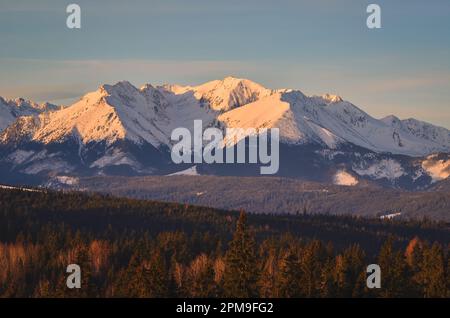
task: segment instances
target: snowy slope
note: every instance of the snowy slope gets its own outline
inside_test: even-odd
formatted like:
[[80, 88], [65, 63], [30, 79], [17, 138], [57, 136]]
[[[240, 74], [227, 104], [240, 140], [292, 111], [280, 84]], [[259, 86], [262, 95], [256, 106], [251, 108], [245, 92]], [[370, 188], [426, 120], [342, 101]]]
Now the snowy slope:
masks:
[[0, 132], [4, 130], [8, 126], [14, 122], [18, 117], [23, 116], [37, 115], [37, 114], [48, 111], [53, 111], [58, 109], [61, 107], [48, 103], [38, 104], [31, 101], [27, 101], [21, 98], [13, 100], [6, 100], [0, 97]]
[[[103, 85], [96, 91], [85, 95], [77, 102], [71, 106], [58, 111], [41, 114], [33, 119], [36, 123], [32, 129], [24, 129], [28, 134], [29, 139], [46, 144], [63, 141], [70, 137], [76, 137], [83, 145], [92, 142], [104, 142], [111, 144], [118, 140], [128, 139], [136, 143], [144, 141], [156, 146], [168, 142], [167, 132], [161, 129], [168, 120], [164, 115], [163, 110], [167, 103], [159, 92], [151, 86], [147, 86], [139, 90], [127, 82], [120, 82], [115, 85]], [[5, 142], [21, 128], [12, 126], [5, 130], [1, 140]], [[30, 121], [31, 117], [23, 120]]]
[[324, 101], [316, 98], [309, 99], [299, 91], [291, 91], [286, 93], [278, 92], [254, 102], [220, 115], [218, 119], [225, 127], [236, 128], [253, 128], [257, 129], [268, 128], [279, 128], [281, 141], [286, 143], [303, 144], [317, 142], [321, 143], [333, 149], [342, 140], [331, 132], [327, 127], [321, 124], [318, 117], [318, 112], [321, 108], [314, 108]]
[[279, 128], [281, 140], [290, 143], [304, 144], [318, 142], [332, 149], [343, 143], [350, 143], [373, 151], [414, 156], [422, 156], [437, 152], [450, 152], [450, 133], [447, 129], [414, 120], [399, 121], [398, 123], [387, 118], [380, 120], [374, 118], [347, 101], [343, 101], [340, 97], [329, 95], [308, 97], [298, 91], [287, 91], [276, 93], [244, 106], [219, 115], [219, 120], [227, 127]]
[[[450, 147], [450, 131], [444, 128], [435, 126], [431, 124], [411, 118], [409, 119], [401, 120], [392, 115], [386, 117], [380, 120], [387, 124], [400, 134], [400, 136], [404, 135], [408, 136], [415, 141], [419, 141], [420, 146], [426, 146], [426, 152], [430, 153], [440, 151], [446, 152]], [[401, 140], [400, 140], [400, 142], [406, 142]], [[419, 151], [418, 151], [420, 153], [424, 153]]]
[[338, 185], [349, 186], [354, 186], [358, 184], [358, 180], [354, 176], [347, 172], [343, 170], [338, 170], [340, 171], [337, 171], [333, 178], [334, 184]]
[[429, 155], [422, 163], [422, 167], [427, 174], [432, 178], [433, 182], [444, 180], [450, 176], [450, 159], [444, 156], [434, 155]]

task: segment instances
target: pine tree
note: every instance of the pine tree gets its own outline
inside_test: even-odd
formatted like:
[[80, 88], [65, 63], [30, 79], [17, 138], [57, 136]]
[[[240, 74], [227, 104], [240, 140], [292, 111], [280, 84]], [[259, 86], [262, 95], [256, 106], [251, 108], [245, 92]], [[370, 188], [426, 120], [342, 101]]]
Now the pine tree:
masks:
[[224, 295], [227, 297], [236, 297], [238, 298], [257, 297], [257, 279], [258, 275], [257, 268], [257, 263], [255, 241], [252, 233], [247, 227], [247, 218], [245, 212], [242, 211], [238, 220], [234, 235], [225, 256], [225, 267], [223, 279], [224, 281]]

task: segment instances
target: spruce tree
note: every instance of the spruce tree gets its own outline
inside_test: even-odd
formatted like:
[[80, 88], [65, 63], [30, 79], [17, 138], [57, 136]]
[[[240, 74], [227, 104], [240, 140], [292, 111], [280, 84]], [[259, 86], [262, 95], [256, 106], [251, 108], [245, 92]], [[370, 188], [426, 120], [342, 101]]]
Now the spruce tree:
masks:
[[285, 254], [283, 258], [281, 259], [279, 267], [279, 272], [277, 281], [278, 297], [289, 298], [296, 298], [301, 297], [301, 281], [302, 275], [300, 266], [300, 262], [297, 253], [291, 247]]
[[159, 251], [156, 251], [149, 262], [144, 264], [144, 276], [146, 287], [147, 292], [150, 297], [154, 298], [169, 297], [169, 292], [170, 278], [168, 272], [166, 268], [165, 261], [163, 257]]
[[434, 243], [431, 247], [426, 246], [424, 249], [423, 261], [421, 265], [421, 269], [419, 274], [420, 280], [422, 287], [423, 297], [429, 298], [446, 297], [447, 292], [446, 288], [445, 279], [445, 270], [444, 257], [443, 252], [441, 247], [438, 243]]
[[343, 254], [336, 257], [335, 278], [335, 283], [338, 290], [336, 297], [358, 297], [363, 294], [365, 279], [364, 281], [365, 273], [365, 253], [357, 243], [344, 250]]
[[327, 253], [325, 248], [321, 242], [316, 239], [305, 246], [302, 252], [301, 257], [300, 264], [301, 268], [302, 294], [306, 297], [316, 297], [318, 293], [320, 286], [320, 278], [322, 270], [327, 258]]
[[119, 273], [114, 294], [114, 296], [123, 297], [129, 297], [140, 298], [149, 297], [145, 280], [144, 279], [144, 272], [142, 258], [138, 249], [131, 257], [127, 267]]
[[447, 258], [448, 258], [447, 262], [446, 279], [446, 284], [447, 288], [446, 297], [449, 298], [450, 298], [450, 258], [448, 254], [447, 253]]
[[277, 256], [275, 251], [272, 247], [264, 257], [265, 261], [262, 265], [261, 272], [258, 282], [259, 293], [260, 297], [266, 298], [275, 297], [277, 296], [276, 288], [277, 278]]
[[418, 237], [414, 237], [409, 243], [405, 251], [405, 256], [407, 265], [408, 285], [408, 290], [405, 296], [410, 297], [422, 297], [423, 294], [420, 279], [420, 275], [421, 265], [423, 261], [423, 248], [424, 244]]
[[379, 291], [380, 296], [390, 298], [405, 296], [408, 280], [407, 282], [406, 269], [406, 262], [401, 252], [394, 250], [394, 242], [391, 236], [381, 248], [378, 259], [378, 264], [381, 270], [381, 283], [382, 287]]
[[214, 280], [214, 272], [213, 263], [206, 254], [202, 254], [195, 258], [187, 271], [188, 289], [190, 297], [201, 298], [214, 297], [216, 290]]
[[253, 297], [257, 297], [257, 284], [256, 284], [258, 275], [257, 268], [256, 247], [255, 240], [253, 235], [247, 226], [247, 218], [245, 212], [242, 211], [238, 220], [234, 235], [225, 256], [225, 266], [223, 279], [224, 281], [224, 296], [242, 298]]
[[337, 294], [337, 288], [336, 283], [334, 279], [335, 269], [335, 260], [332, 258], [328, 258], [322, 268], [320, 276], [319, 287], [319, 296], [324, 298], [331, 297], [335, 297]]

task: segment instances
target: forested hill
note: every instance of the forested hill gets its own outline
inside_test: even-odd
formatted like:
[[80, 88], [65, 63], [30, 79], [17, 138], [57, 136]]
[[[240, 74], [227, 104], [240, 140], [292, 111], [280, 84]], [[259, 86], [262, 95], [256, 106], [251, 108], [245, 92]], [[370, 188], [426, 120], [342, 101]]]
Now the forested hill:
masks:
[[439, 183], [441, 186], [432, 191], [416, 191], [412, 192], [378, 187], [371, 184], [352, 186], [341, 186], [288, 178], [271, 177], [189, 176], [169, 176], [108, 177], [102, 176], [76, 179], [72, 177], [71, 185], [56, 183], [52, 186], [94, 191], [133, 198], [185, 203], [212, 207], [220, 209], [237, 210], [243, 209], [251, 213], [292, 214], [305, 211], [312, 214], [357, 215], [361, 216], [372, 217], [399, 212], [401, 218], [421, 219], [425, 217], [430, 219], [450, 222], [450, 191], [444, 187], [445, 183]]
[[[191, 233], [204, 231], [226, 236], [230, 236], [239, 212], [222, 210], [192, 205], [123, 198], [93, 193], [49, 191], [44, 190], [32, 191], [25, 191], [10, 189], [0, 189], [0, 238], [6, 242], [21, 232], [28, 235], [36, 233], [42, 226], [62, 224], [69, 230], [82, 230], [94, 235], [105, 235], [106, 231], [144, 231], [154, 235], [160, 232], [181, 230]], [[361, 217], [306, 214], [299, 213], [295, 215], [263, 214], [249, 214], [249, 221], [258, 237], [265, 238], [272, 235], [290, 233], [306, 238], [330, 241], [338, 245], [345, 245], [356, 242], [364, 246], [375, 248], [391, 234], [402, 242], [406, 242], [416, 236], [432, 241], [439, 241], [445, 244], [450, 243], [450, 224], [442, 222], [422, 221], [386, 221]]]
[[[346, 296], [444, 296], [448, 291], [447, 281], [448, 263], [447, 251], [450, 241], [450, 226], [444, 223], [399, 221], [318, 215], [248, 215], [235, 232], [240, 213], [182, 204], [164, 203], [74, 192], [30, 191], [0, 189], [0, 264], [4, 270], [0, 274], [0, 296], [10, 297], [23, 296], [46, 297], [89, 296], [112, 297], [118, 296], [151, 297], [183, 296], [198, 297], [216, 296], [313, 297]], [[392, 275], [400, 275], [405, 284], [392, 284], [378, 293], [370, 292], [361, 287], [361, 278], [365, 270], [365, 263], [381, 262], [399, 270]], [[76, 292], [64, 289], [65, 266], [71, 262], [81, 263], [89, 275], [84, 283], [90, 287]], [[248, 248], [249, 257], [242, 262], [253, 262], [247, 289], [241, 290], [232, 284], [237, 280], [233, 268], [240, 267], [240, 250], [235, 248], [237, 239]], [[304, 277], [309, 277], [308, 290], [303, 287]], [[294, 271], [287, 270], [286, 266], [293, 266]]]

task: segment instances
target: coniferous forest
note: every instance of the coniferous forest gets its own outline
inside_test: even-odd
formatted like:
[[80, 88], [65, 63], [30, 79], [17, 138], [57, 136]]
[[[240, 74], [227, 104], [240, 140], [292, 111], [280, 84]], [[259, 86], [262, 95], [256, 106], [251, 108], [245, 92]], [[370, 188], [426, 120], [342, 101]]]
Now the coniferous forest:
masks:
[[[371, 219], [345, 216], [313, 215], [300, 212], [295, 215], [285, 215], [282, 210], [278, 215], [258, 215], [218, 210], [196, 206], [119, 198], [105, 195], [70, 192], [0, 190], [0, 297], [281, 297], [285, 298], [304, 297], [450, 297], [450, 224], [427, 221], [402, 221]], [[82, 271], [81, 289], [68, 289], [66, 285], [66, 267], [70, 264], [78, 264]], [[381, 289], [366, 288], [366, 266], [375, 263], [381, 267]]]

